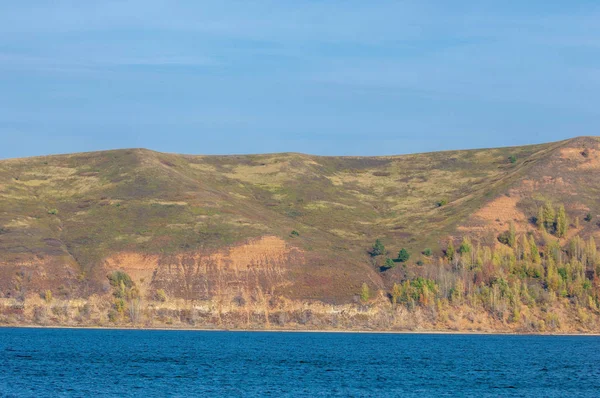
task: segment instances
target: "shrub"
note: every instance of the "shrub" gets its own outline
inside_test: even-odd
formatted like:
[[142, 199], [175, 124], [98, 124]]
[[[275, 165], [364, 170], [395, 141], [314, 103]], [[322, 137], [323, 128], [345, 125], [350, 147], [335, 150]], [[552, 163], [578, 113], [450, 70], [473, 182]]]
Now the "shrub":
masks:
[[122, 271], [115, 271], [108, 276], [111, 286], [113, 286], [113, 294], [117, 299], [133, 298], [137, 297], [139, 293], [134, 283], [131, 279], [128, 274]]
[[116, 311], [121, 315], [123, 315], [126, 308], [126, 303], [124, 299], [118, 298], [114, 300], [113, 306]]
[[232, 301], [239, 307], [244, 307], [246, 303], [246, 301], [244, 297], [240, 294], [235, 297], [234, 297]]
[[584, 149], [581, 153], [582, 156], [586, 158], [589, 157], [590, 151], [587, 147], [586, 149]]
[[545, 322], [547, 326], [551, 329], [556, 329], [560, 327], [560, 323], [558, 315], [554, 313], [548, 313], [546, 316]]
[[128, 308], [129, 310], [129, 316], [132, 323], [138, 323], [140, 319], [141, 315], [141, 307], [140, 300], [139, 298], [135, 298], [131, 300], [130, 299]]
[[58, 214], [58, 210], [54, 208], [55, 209], [52, 209], [48, 210], [48, 214], [52, 215], [56, 215]]
[[115, 323], [117, 322], [119, 317], [119, 313], [114, 309], [110, 309], [108, 312], [108, 317], [109, 321]]
[[122, 271], [115, 271], [109, 275], [108, 278], [110, 282], [110, 284], [114, 287], [118, 287], [123, 283], [125, 287], [130, 288], [133, 286], [133, 282], [127, 273], [126, 273]]
[[300, 235], [298, 231], [294, 230], [292, 230], [290, 235], [294, 237], [299, 237]]
[[86, 317], [86, 318], [90, 316], [91, 312], [91, 307], [89, 303], [87, 303], [82, 306], [78, 308], [78, 311], [81, 316]]
[[48, 303], [52, 302], [53, 297], [52, 296], [52, 292], [50, 290], [46, 290], [44, 293], [44, 300]]
[[497, 238], [499, 242], [508, 246], [510, 246], [510, 232], [508, 231], [505, 231], [500, 234]]
[[516, 163], [517, 159], [516, 155], [510, 155], [508, 158], [509, 162], [513, 164]]
[[584, 221], [588, 222], [592, 221], [592, 215], [591, 213], [587, 213], [584, 219]]
[[446, 199], [442, 199], [437, 202], [436, 201], [436, 206], [439, 207], [445, 206], [448, 202], [448, 200]]
[[61, 306], [57, 305], [51, 307], [51, 310], [54, 315], [60, 317], [69, 315], [68, 314], [68, 309], [66, 305]]
[[36, 306], [34, 307], [33, 316], [33, 321], [38, 324], [43, 324], [47, 322], [47, 311], [46, 307], [42, 306]]
[[432, 250], [429, 248], [425, 248], [422, 253], [424, 255], [428, 257], [432, 256]]
[[167, 300], [167, 296], [164, 290], [162, 289], [158, 289], [155, 294], [155, 298], [157, 301], [164, 302]]

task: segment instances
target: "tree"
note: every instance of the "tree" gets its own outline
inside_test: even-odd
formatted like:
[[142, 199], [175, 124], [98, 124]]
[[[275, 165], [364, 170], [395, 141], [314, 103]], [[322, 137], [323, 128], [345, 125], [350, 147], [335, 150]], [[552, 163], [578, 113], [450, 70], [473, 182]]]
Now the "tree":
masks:
[[549, 261], [546, 272], [546, 281], [548, 289], [551, 291], [557, 292], [559, 290], [561, 282], [561, 278], [559, 274], [556, 266], [553, 261]]
[[508, 244], [511, 248], [514, 248], [516, 243], [516, 232], [515, 227], [513, 222], [511, 221], [509, 225]]
[[402, 293], [402, 289], [400, 285], [396, 283], [394, 283], [391, 293], [392, 299], [392, 303], [395, 309], [398, 299], [401, 295]]
[[458, 305], [462, 304], [463, 300], [464, 290], [465, 292], [465, 286], [462, 278], [458, 278], [456, 282], [454, 287], [451, 289], [450, 298], [453, 304], [457, 304]]
[[538, 209], [538, 214], [536, 219], [536, 223], [538, 227], [540, 230], [544, 230], [545, 228], [545, 222], [543, 206]]
[[520, 239], [521, 241], [520, 246], [520, 250], [521, 250], [519, 259], [521, 259], [525, 261], [530, 261], [531, 259], [531, 250], [530, 245], [528, 239], [526, 235], [521, 235]]
[[410, 258], [410, 254], [409, 253], [405, 248], [403, 248], [399, 251], [398, 256], [398, 261], [402, 262], [406, 262]]
[[385, 247], [381, 241], [379, 240], [381, 239], [377, 239], [370, 252], [371, 256], [374, 257], [382, 255], [386, 253]]
[[459, 247], [458, 252], [462, 255], [468, 254], [471, 253], [472, 250], [472, 246], [471, 242], [468, 237], [464, 237]]
[[556, 235], [560, 238], [566, 236], [568, 227], [568, 222], [565, 210], [564, 205], [561, 205], [556, 216]]
[[395, 268], [396, 264], [391, 258], [387, 258], [383, 267], [387, 269]]
[[448, 246], [446, 250], [446, 258], [450, 261], [454, 260], [455, 250], [452, 240], [450, 240]]
[[555, 211], [551, 203], [549, 202], [545, 202], [543, 206], [543, 212], [544, 226], [546, 230], [551, 230], [554, 226], [554, 222], [556, 215]]
[[131, 322], [135, 324], [139, 322], [141, 313], [141, 303], [139, 297], [133, 297], [129, 302], [129, 307], [128, 305], [129, 313], [129, 314]]
[[590, 236], [588, 242], [586, 246], [586, 254], [588, 265], [593, 269], [596, 263], [597, 257], [597, 248], [595, 240], [593, 236]]
[[531, 261], [536, 264], [539, 264], [541, 261], [541, 257], [537, 245], [533, 236], [532, 234], [530, 237], [530, 243]]
[[370, 291], [368, 285], [365, 283], [363, 283], [361, 289], [360, 298], [363, 303], [365, 303], [369, 300], [370, 296]]

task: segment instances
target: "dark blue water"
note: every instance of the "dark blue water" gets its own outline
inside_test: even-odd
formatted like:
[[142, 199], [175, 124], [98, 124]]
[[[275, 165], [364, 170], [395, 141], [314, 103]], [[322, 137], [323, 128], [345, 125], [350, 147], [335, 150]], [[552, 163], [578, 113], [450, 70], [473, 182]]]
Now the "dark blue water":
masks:
[[467, 396], [600, 397], [600, 337], [455, 335], [299, 333], [93, 330], [50, 329], [0, 329], [0, 396], [171, 396], [357, 396]]

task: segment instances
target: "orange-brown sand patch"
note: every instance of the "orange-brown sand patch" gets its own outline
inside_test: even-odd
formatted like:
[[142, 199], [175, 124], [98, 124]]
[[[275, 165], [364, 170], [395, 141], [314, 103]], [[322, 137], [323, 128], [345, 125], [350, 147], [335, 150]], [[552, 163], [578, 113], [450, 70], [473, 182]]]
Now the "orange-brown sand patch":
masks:
[[520, 185], [518, 192], [525, 193], [532, 193], [539, 190], [544, 187], [550, 186], [557, 190], [567, 193], [576, 194], [576, 191], [570, 183], [566, 181], [561, 177], [544, 176], [539, 180], [523, 180]]
[[597, 149], [589, 148], [565, 148], [560, 151], [560, 155], [561, 159], [576, 162], [577, 164], [576, 168], [581, 169], [600, 169], [600, 153]]
[[517, 207], [519, 196], [507, 196], [503, 195], [490, 202], [473, 214], [468, 224], [457, 228], [461, 231], [482, 232], [491, 230], [498, 232], [506, 230], [512, 221], [517, 232], [526, 232], [529, 228], [527, 218]]

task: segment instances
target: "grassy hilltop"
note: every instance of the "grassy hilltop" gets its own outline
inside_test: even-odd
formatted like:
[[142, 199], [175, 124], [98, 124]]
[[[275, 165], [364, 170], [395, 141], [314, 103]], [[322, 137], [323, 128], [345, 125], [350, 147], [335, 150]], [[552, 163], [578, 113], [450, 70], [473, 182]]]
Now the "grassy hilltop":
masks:
[[[294, 306], [309, 305], [333, 308], [351, 306], [364, 325], [380, 328], [409, 327], [374, 315], [373, 310], [391, 306], [391, 312], [406, 311], [413, 324], [445, 329], [452, 322], [438, 314], [468, 311], [485, 314], [484, 327], [501, 330], [536, 325], [513, 320], [518, 306], [530, 307], [524, 299], [517, 304], [513, 293], [526, 285], [538, 291], [529, 319], [558, 324], [571, 304], [583, 309], [580, 322], [565, 315], [563, 330], [590, 330], [596, 327], [596, 258], [590, 258], [590, 241], [599, 238], [600, 140], [589, 136], [554, 143], [508, 148], [454, 151], [388, 157], [323, 157], [292, 153], [256, 155], [200, 156], [165, 154], [140, 148], [0, 161], [0, 300], [4, 300], [4, 322], [18, 323], [101, 324], [108, 322], [179, 322], [181, 308], [206, 315], [185, 316], [185, 321], [198, 325], [227, 324], [227, 315], [242, 311], [247, 326], [274, 323], [326, 327], [340, 325], [326, 317], [320, 322], [303, 320], [306, 314]], [[481, 297], [498, 294], [506, 309], [466, 300], [477, 293]], [[540, 260], [532, 261], [530, 240], [540, 247]], [[90, 306], [77, 321], [73, 313], [77, 299], [79, 307]], [[385, 248], [379, 256], [371, 250], [377, 238]], [[435, 309], [437, 317], [414, 318], [416, 311], [424, 314]], [[563, 205], [566, 230], [555, 217]], [[572, 254], [578, 239], [582, 242], [581, 255]], [[577, 279], [586, 296], [571, 286]], [[553, 269], [562, 279], [554, 286]], [[456, 257], [447, 252], [450, 245], [456, 247]], [[59, 301], [66, 309], [52, 312]], [[409, 258], [397, 258], [402, 247]], [[163, 316], [149, 314], [164, 307]], [[540, 225], [540, 215], [546, 210], [546, 221]], [[235, 314], [229, 324], [239, 325]], [[464, 328], [463, 322], [451, 327]]]

